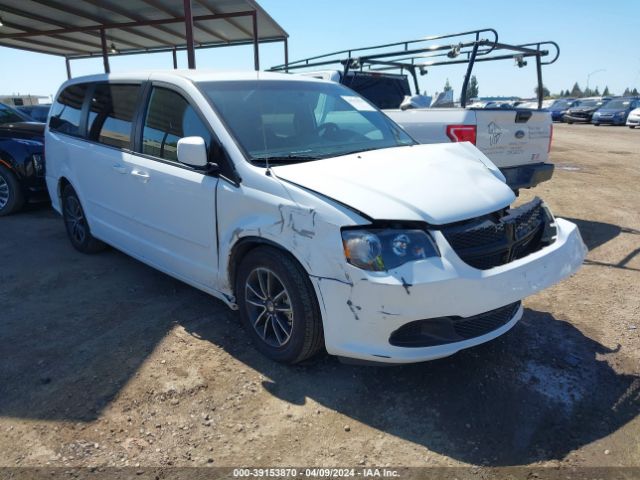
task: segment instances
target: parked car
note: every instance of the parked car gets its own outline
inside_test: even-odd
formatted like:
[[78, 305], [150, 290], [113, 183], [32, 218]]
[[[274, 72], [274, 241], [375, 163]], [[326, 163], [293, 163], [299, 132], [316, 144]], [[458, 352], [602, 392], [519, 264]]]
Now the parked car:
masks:
[[516, 197], [497, 168], [470, 142], [421, 146], [371, 103], [340, 84], [296, 76], [261, 72], [213, 73], [202, 71], [170, 71], [145, 74], [112, 74], [72, 79], [64, 84], [56, 96], [46, 133], [47, 181], [54, 208], [62, 214], [71, 244], [81, 252], [95, 253], [108, 244], [239, 309], [240, 318], [258, 349], [274, 360], [296, 363], [325, 348], [330, 354], [372, 362], [407, 363], [443, 357], [494, 338], [508, 331], [523, 315], [522, 299], [576, 272], [586, 253], [576, 224], [554, 217], [540, 198], [512, 209]]
[[8, 215], [21, 209], [26, 201], [40, 201], [48, 198], [45, 180], [44, 147], [43, 143], [44, 129], [44, 124], [35, 122], [22, 113], [4, 104], [0, 104], [0, 216]]
[[638, 127], [636, 126], [640, 126], [640, 108], [636, 108], [636, 109], [631, 111], [628, 116], [626, 124], [628, 126], [632, 129]]
[[30, 117], [34, 121], [45, 123], [51, 106], [50, 104], [41, 104], [37, 105], [33, 105], [21, 106], [15, 108]]
[[629, 97], [624, 97], [620, 98], [614, 98], [594, 113], [591, 122], [598, 127], [601, 124], [625, 125], [630, 112], [636, 108], [640, 107], [640, 99]]
[[556, 100], [550, 105], [546, 109], [551, 112], [552, 121], [556, 121], [558, 122], [562, 121], [564, 116], [568, 109], [578, 105], [579, 103], [573, 98], [562, 98]]
[[577, 123], [590, 123], [593, 115], [596, 111], [608, 103], [611, 99], [599, 98], [587, 98], [583, 99], [580, 99], [578, 104], [568, 109], [563, 116], [563, 121], [570, 124]]

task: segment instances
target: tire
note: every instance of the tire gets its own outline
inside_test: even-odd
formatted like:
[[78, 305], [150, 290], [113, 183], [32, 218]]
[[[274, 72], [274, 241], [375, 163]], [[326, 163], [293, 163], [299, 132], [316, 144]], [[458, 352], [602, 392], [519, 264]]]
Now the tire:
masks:
[[5, 216], [16, 212], [22, 208], [25, 202], [25, 197], [23, 191], [17, 178], [12, 171], [0, 164], [0, 216]]
[[[324, 346], [324, 341], [321, 316], [315, 292], [307, 274], [297, 261], [285, 253], [273, 247], [261, 246], [250, 251], [241, 261], [236, 277], [235, 290], [241, 321], [259, 351], [271, 359], [282, 363], [295, 364], [310, 358], [317, 354]], [[284, 289], [284, 295], [280, 287]]]
[[592, 124], [597, 127], [597, 126], [601, 126], [599, 125], [601, 124], [597, 123]]
[[93, 254], [102, 251], [106, 248], [106, 244], [92, 236], [85, 214], [79, 199], [75, 191], [70, 185], [66, 185], [63, 190], [62, 197], [62, 209], [66, 230], [70, 241], [74, 248], [79, 251], [86, 254]]
[[570, 125], [574, 123], [575, 122], [569, 121], [565, 122], [569, 124], [570, 124]]
[[635, 126], [631, 125], [628, 127], [631, 129], [635, 129]]

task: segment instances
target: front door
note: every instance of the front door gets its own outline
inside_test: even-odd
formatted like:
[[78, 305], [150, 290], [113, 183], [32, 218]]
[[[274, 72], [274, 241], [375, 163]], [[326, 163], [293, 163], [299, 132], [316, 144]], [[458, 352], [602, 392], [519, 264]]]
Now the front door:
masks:
[[166, 88], [153, 87], [148, 105], [143, 118], [141, 152], [129, 154], [126, 160], [129, 185], [127, 189], [133, 221], [133, 233], [140, 246], [137, 253], [142, 259], [171, 274], [187, 281], [210, 288], [214, 287], [217, 274], [216, 197], [217, 178], [177, 162], [177, 143], [180, 138], [191, 136], [203, 136], [209, 152], [214, 141], [209, 129], [197, 112], [180, 93]]

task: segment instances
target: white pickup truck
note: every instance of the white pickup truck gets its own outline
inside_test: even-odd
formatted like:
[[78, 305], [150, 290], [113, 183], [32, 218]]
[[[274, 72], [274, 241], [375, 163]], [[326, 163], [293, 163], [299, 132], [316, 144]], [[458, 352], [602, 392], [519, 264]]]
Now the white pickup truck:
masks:
[[[529, 58], [535, 60], [539, 92], [542, 91], [542, 66], [552, 63], [559, 57], [559, 47], [553, 41], [521, 45], [509, 45], [499, 42], [497, 32], [491, 28], [472, 31], [335, 52], [296, 61], [273, 67], [271, 71], [283, 71], [335, 82], [351, 88], [383, 111], [417, 141], [426, 144], [469, 141], [482, 151], [502, 172], [508, 185], [516, 192], [522, 188], [530, 188], [551, 178], [554, 168], [549, 159], [553, 131], [551, 115], [544, 109], [490, 108], [466, 107], [466, 88], [471, 75], [474, 62], [515, 59], [517, 68], [525, 66]], [[426, 97], [419, 95], [418, 74], [424, 75], [430, 67], [452, 64], [468, 64], [461, 96], [461, 108], [435, 108]], [[444, 39], [458, 43], [433, 45], [434, 41]], [[542, 61], [552, 50], [555, 54], [550, 60]], [[482, 39], [483, 34], [494, 38], [490, 40]], [[537, 104], [542, 108], [542, 96]], [[452, 96], [449, 103], [453, 105]]]
[[512, 190], [530, 188], [552, 177], [554, 166], [549, 161], [553, 128], [550, 112], [543, 110], [520, 109], [454, 108], [384, 108], [389, 101], [397, 105], [397, 98], [400, 92], [409, 96], [409, 81], [405, 75], [386, 74], [367, 72], [349, 72], [345, 78], [340, 70], [303, 72], [302, 75], [333, 81], [350, 87], [379, 107], [417, 141], [424, 144], [469, 141], [484, 153], [501, 171]]

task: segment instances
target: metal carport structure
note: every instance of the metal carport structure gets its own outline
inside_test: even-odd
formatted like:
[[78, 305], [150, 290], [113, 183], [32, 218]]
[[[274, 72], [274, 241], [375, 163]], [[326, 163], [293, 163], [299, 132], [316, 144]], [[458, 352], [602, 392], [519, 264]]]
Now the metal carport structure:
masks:
[[106, 74], [110, 72], [109, 56], [164, 52], [173, 52], [173, 67], [177, 68], [177, 50], [187, 50], [188, 68], [195, 68], [195, 50], [233, 45], [253, 45], [255, 70], [260, 68], [259, 43], [283, 42], [285, 63], [288, 63], [288, 33], [254, 0], [75, 0], [71, 2], [63, 0], [0, 0], [0, 46], [65, 57], [68, 77], [71, 77], [70, 60], [102, 56]]

